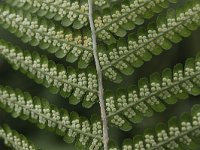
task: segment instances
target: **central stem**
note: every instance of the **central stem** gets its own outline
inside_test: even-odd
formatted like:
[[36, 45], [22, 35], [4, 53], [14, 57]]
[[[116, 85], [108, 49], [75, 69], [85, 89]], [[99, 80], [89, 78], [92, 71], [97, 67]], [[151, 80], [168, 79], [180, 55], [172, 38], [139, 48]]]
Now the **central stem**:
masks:
[[92, 34], [93, 50], [93, 52], [95, 63], [98, 79], [98, 93], [100, 106], [101, 112], [101, 116], [103, 127], [103, 138], [104, 150], [108, 150], [108, 143], [109, 139], [108, 132], [108, 126], [106, 112], [104, 101], [104, 93], [102, 77], [102, 73], [100, 63], [98, 58], [97, 49], [97, 44], [96, 33], [93, 20], [93, 5], [92, 0], [88, 0], [89, 8], [89, 18], [90, 26]]

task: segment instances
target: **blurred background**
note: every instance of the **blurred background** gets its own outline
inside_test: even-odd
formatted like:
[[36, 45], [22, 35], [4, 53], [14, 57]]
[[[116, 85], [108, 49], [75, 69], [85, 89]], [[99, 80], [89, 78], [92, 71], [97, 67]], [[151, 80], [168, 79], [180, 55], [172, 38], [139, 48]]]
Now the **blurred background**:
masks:
[[[164, 52], [159, 56], [154, 57], [150, 62], [146, 63], [139, 69], [135, 71], [134, 75], [128, 77], [120, 84], [114, 84], [105, 80], [104, 79], [104, 83], [105, 89], [113, 90], [117, 90], [119, 88], [126, 87], [130, 85], [137, 84], [138, 79], [145, 77], [149, 77], [150, 74], [154, 72], [161, 72], [164, 68], [168, 67], [172, 68], [175, 64], [180, 63], [184, 63], [187, 57], [194, 57], [196, 53], [200, 52], [200, 30], [196, 30], [198, 31], [193, 32], [190, 37], [186, 38], [178, 44], [173, 46], [170, 50]], [[41, 85], [36, 84], [36, 83], [18, 71], [14, 71], [10, 65], [6, 61], [0, 57], [0, 85], [8, 85], [12, 87], [17, 88], [30, 92], [32, 95], [46, 98], [52, 103], [60, 107], [66, 108], [70, 111], [77, 111], [80, 115], [89, 116], [93, 113], [99, 115], [99, 106], [95, 105], [92, 109], [88, 110], [82, 108], [81, 104], [77, 106], [73, 106], [68, 104], [68, 100], [63, 98], [58, 95], [53, 95], [45, 88]], [[38, 129], [36, 125], [28, 122], [17, 119], [12, 118], [9, 114], [4, 111], [0, 109], [0, 124], [7, 123], [14, 129], [15, 129], [26, 136], [39, 148], [46, 150], [72, 150], [74, 149], [73, 145], [66, 144], [62, 139], [62, 138], [53, 133], [43, 130]], [[180, 101], [176, 104], [172, 106], [167, 106], [166, 112], [160, 113], [156, 113], [153, 117], [149, 118], [145, 118], [141, 124], [135, 124], [133, 130], [127, 132], [123, 132], [119, 130], [114, 127], [109, 127], [110, 137], [121, 144], [122, 139], [129, 137], [133, 137], [135, 134], [142, 133], [145, 128], [150, 128], [155, 126], [159, 122], [165, 122], [172, 116], [181, 114], [182, 112], [189, 111], [192, 105], [199, 103], [200, 105], [200, 97], [190, 97], [189, 99], [184, 101]], [[48, 58], [54, 60], [55, 62], [65, 64], [65, 66], [72, 66], [71, 64], [67, 64], [64, 60], [58, 60], [54, 55], [48, 54], [43, 50], [39, 49], [39, 47], [31, 47], [27, 44], [22, 43], [21, 41], [7, 31], [0, 27], [0, 38], [9, 41], [25, 50], [26, 49], [33, 51], [37, 51], [41, 54], [48, 55]], [[0, 139], [0, 150], [9, 150], [9, 148], [5, 147], [2, 141]], [[184, 0], [180, 0], [180, 2], [177, 6], [184, 2]], [[151, 19], [155, 21], [155, 18]], [[75, 63], [74, 67], [77, 65]]]

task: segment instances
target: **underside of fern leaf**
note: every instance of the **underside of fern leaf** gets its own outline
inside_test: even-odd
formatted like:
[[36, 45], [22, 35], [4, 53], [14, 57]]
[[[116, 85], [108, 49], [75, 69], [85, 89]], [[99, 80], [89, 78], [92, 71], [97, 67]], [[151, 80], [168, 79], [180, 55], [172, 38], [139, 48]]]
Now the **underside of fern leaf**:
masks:
[[122, 38], [117, 41], [117, 44], [111, 45], [106, 51], [105, 48], [100, 47], [99, 57], [101, 64], [105, 77], [115, 82], [121, 82], [122, 80], [120, 73], [127, 75], [131, 75], [133, 73], [134, 69], [140, 67], [143, 63], [148, 61], [152, 59], [152, 55], [159, 55], [163, 50], [167, 50], [171, 48], [173, 43], [177, 43], [181, 41], [183, 37], [188, 37], [191, 33], [191, 31], [195, 30], [200, 24], [200, 6], [199, 2], [195, 3], [189, 3], [185, 5], [176, 12], [173, 10], [169, 10], [166, 16], [162, 16], [162, 15], [157, 18], [157, 23], [149, 24], [147, 28], [143, 28], [139, 29], [137, 35], [134, 33], [128, 34], [128, 42], [126, 39]]
[[83, 106], [88, 108], [92, 106], [95, 102], [97, 98], [97, 82], [95, 70], [91, 68], [87, 72], [81, 71], [77, 72], [76, 70], [71, 67], [66, 68], [60, 64], [55, 64], [55, 62], [48, 60], [48, 58], [44, 56], [40, 56], [37, 52], [30, 53], [29, 51], [23, 51], [15, 47], [11, 44], [4, 41], [0, 41], [0, 56], [3, 56], [12, 65], [14, 69], [19, 70], [24, 73], [29, 77], [34, 79], [38, 83], [42, 84], [49, 89], [54, 93], [60, 92], [63, 97], [70, 97], [69, 101], [72, 104], [78, 104], [83, 98]]
[[[139, 29], [137, 35], [129, 34], [127, 35], [128, 41], [123, 38], [117, 40], [117, 44], [109, 45], [111, 46], [100, 45], [98, 49], [99, 53], [98, 53], [102, 70], [104, 73], [105, 77], [115, 82], [119, 82], [123, 81], [120, 74], [130, 75], [133, 73], [134, 69], [139, 67], [145, 62], [151, 60], [152, 55], [158, 55], [164, 50], [171, 48], [172, 44], [170, 43], [177, 43], [181, 41], [182, 37], [186, 37], [190, 35], [191, 31], [195, 30], [199, 26], [200, 18], [199, 20], [200, 7], [198, 2], [188, 4], [177, 10], [177, 13], [173, 10], [168, 11], [167, 17], [161, 16], [157, 18], [157, 24], [149, 24], [147, 29]], [[66, 56], [66, 60], [70, 62], [75, 62], [79, 57], [79, 67], [84, 68], [88, 66], [92, 59], [91, 37], [88, 33], [89, 29], [88, 28], [84, 29], [80, 32], [75, 30], [69, 30], [65, 31], [62, 27], [58, 27], [52, 22], [50, 22], [44, 19], [40, 20], [37, 16], [33, 16], [26, 12], [26, 14], [28, 15], [23, 15], [25, 12], [16, 10], [7, 6], [2, 6], [1, 10], [2, 14], [1, 21], [5, 28], [7, 28], [12, 32], [13, 32], [23, 39], [25, 39], [25, 42], [29, 42], [33, 45], [39, 45], [42, 49], [46, 49], [51, 52], [56, 54], [57, 58], [62, 58]], [[33, 28], [28, 28], [28, 24], [33, 24]], [[16, 20], [14, 27], [12, 21]], [[9, 18], [9, 12], [15, 12], [11, 14]], [[21, 32], [20, 27], [24, 29]], [[20, 20], [16, 18], [20, 16]], [[22, 20], [24, 23], [20, 24]], [[11, 19], [5, 19], [6, 17]], [[191, 7], [186, 6], [190, 5]]]
[[73, 28], [78, 29], [82, 28], [83, 26], [87, 25], [88, 21], [88, 5], [87, 0], [83, 0], [79, 2], [78, 0], [72, 2], [63, 0], [57, 1], [49, 0], [51, 1], [39, 0], [6, 0], [7, 3], [10, 4], [15, 7], [21, 8], [35, 14], [35, 12], [38, 16], [43, 17], [45, 17], [49, 19], [53, 19], [57, 21], [61, 21], [61, 23], [62, 25], [67, 27], [71, 25], [72, 25]]
[[0, 126], [0, 139], [3, 139], [5, 144], [10, 147], [14, 149], [15, 150], [37, 150], [35, 146], [31, 143], [28, 141], [26, 137], [20, 134], [16, 131], [11, 129], [8, 125], [2, 125], [4, 126]]
[[42, 49], [46, 49], [48, 52], [53, 53], [59, 58], [64, 58], [69, 62], [74, 62], [79, 59], [79, 67], [84, 68], [88, 66], [91, 61], [92, 57], [92, 51], [91, 44], [92, 46], [91, 38], [89, 33], [89, 29], [87, 28], [83, 30], [74, 30], [69, 28], [65, 29], [61, 26], [56, 25], [53, 21], [45, 20], [47, 19], [42, 19], [25, 11], [14, 9], [6, 5], [1, 5], [0, 10], [0, 24], [12, 33], [14, 33], [17, 37], [21, 38], [24, 43], [29, 43], [33, 46], [38, 46]]
[[[55, 99], [56, 104], [61, 105], [65, 109], [55, 106], [43, 98], [39, 98], [41, 93], [36, 93], [34, 98], [26, 92], [6, 86], [0, 86], [0, 108], [13, 116], [37, 125], [41, 129], [47, 129], [63, 137], [67, 143], [74, 143], [76, 150], [165, 150], [200, 149], [200, 105], [195, 105], [190, 114], [185, 113], [179, 118], [173, 117], [169, 120], [168, 125], [160, 123], [153, 129], [146, 129], [143, 135], [133, 136], [138, 134], [138, 123], [147, 126], [142, 120], [147, 117], [154, 117], [148, 119], [157, 120], [153, 113], [163, 112], [167, 109], [179, 105], [178, 101], [188, 99], [191, 95], [191, 102], [200, 95], [200, 53], [197, 53], [195, 58], [188, 58], [190, 54], [194, 56], [190, 49], [195, 49], [194, 45], [189, 45], [184, 65], [181, 56], [175, 55], [176, 47], [169, 55], [178, 61], [173, 62], [173, 69], [165, 68], [171, 63], [168, 56], [160, 55], [166, 50], [171, 49], [173, 45], [180, 42], [200, 26], [200, 0], [75, 0], [2, 0], [0, 4], [0, 24], [3, 30], [0, 29], [0, 71], [9, 70], [9, 67], [1, 67], [8, 64], [12, 67], [45, 87], [54, 94], [58, 93], [68, 101], [66, 105], [60, 101], [57, 101], [58, 97], [47, 94], [46, 89], [42, 88], [51, 101]], [[24, 137], [8, 127], [0, 125], [0, 139], [4, 140], [6, 145], [18, 150], [32, 150], [36, 147]], [[165, 63], [164, 69], [161, 74], [156, 71], [147, 78], [140, 78], [150, 69], [159, 69], [159, 65], [151, 65], [155, 60], [150, 63], [150, 67], [146, 70], [146, 64], [142, 76], [138, 69], [132, 79], [124, 79], [132, 74], [146, 62], [152, 60], [155, 56], [159, 56]], [[10, 85], [14, 87], [19, 83], [6, 82], [12, 74], [14, 80], [23, 84], [23, 80], [30, 80], [23, 76], [14, 78], [17, 72], [12, 72], [6, 77], [0, 77], [0, 85]], [[4, 37], [7, 31], [16, 36]], [[30, 88], [29, 82], [25, 82], [26, 86], [21, 88]], [[130, 136], [135, 138], [123, 140]], [[137, 81], [137, 85], [130, 84]], [[41, 90], [38, 84], [37, 90]], [[185, 111], [182, 107], [180, 112]], [[35, 93], [32, 88], [30, 92]], [[123, 132], [116, 130], [120, 128]]]
[[[62, 26], [67, 27], [71, 26], [76, 29], [80, 29], [83, 27], [88, 25], [88, 1], [86, 0], [80, 0], [82, 1], [76, 0], [69, 0], [71, 1], [61, 0], [57, 1], [51, 0], [48, 1], [44, 0], [6, 0], [5, 2], [13, 7], [20, 8], [25, 10], [31, 13], [36, 14], [41, 17], [45, 17], [48, 19], [53, 19], [56, 21], [60, 21]], [[108, 1], [106, 0], [94, 0], [94, 4], [98, 7], [103, 8], [101, 7], [106, 7], [108, 5]]]
[[102, 141], [101, 143], [102, 135], [102, 129], [101, 122], [95, 117], [91, 118], [91, 122], [84, 117], [79, 117], [79, 115], [75, 112], [68, 113], [68, 111], [64, 109], [60, 109], [55, 106], [50, 104], [47, 100], [36, 97], [32, 97], [29, 93], [20, 91], [19, 89], [14, 90], [10, 87], [6, 87], [0, 86], [0, 106], [8, 112], [12, 114], [13, 117], [19, 117], [24, 120], [29, 120], [29, 121], [37, 124], [39, 128], [46, 128], [54, 131], [58, 134], [64, 137], [64, 140], [69, 143], [72, 143], [76, 138], [76, 145], [81, 147], [88, 146], [89, 150], [98, 149], [102, 146]]
[[169, 2], [176, 3], [177, 0], [127, 0], [125, 1], [121, 1], [113, 2], [113, 4], [106, 9], [100, 12], [96, 12], [94, 22], [95, 22], [96, 32], [99, 38], [108, 44], [116, 43], [117, 42], [115, 37], [113, 36], [123, 37], [126, 35], [128, 30], [132, 30], [134, 29], [136, 25], [140, 25], [144, 23], [144, 18], [148, 19], [154, 16], [154, 13], [158, 13], [159, 12], [163, 9], [169, 6]]
[[152, 116], [154, 111], [161, 112], [165, 110], [166, 104], [173, 104], [177, 102], [177, 99], [187, 99], [188, 95], [192, 95], [196, 96], [200, 94], [200, 54], [198, 54], [195, 59], [191, 58], [186, 61], [185, 65], [179, 64], [176, 65], [173, 70], [169, 69], [169, 68], [164, 70], [161, 76], [159, 73], [155, 73], [150, 76], [149, 79], [143, 78], [138, 81], [138, 86], [133, 86], [125, 90], [119, 90], [115, 95], [108, 91], [106, 98], [106, 102], [108, 117], [111, 123], [119, 127], [124, 130], [131, 130], [131, 122], [136, 123], [141, 122], [144, 116], [148, 117]]
[[173, 117], [168, 121], [168, 125], [161, 123], [156, 126], [155, 129], [147, 129], [144, 133], [144, 135], [139, 135], [134, 137], [133, 140], [129, 139], [128, 139], [124, 141], [122, 149], [125, 150], [133, 149], [136, 150], [144, 150], [142, 149], [149, 150], [166, 150], [171, 149], [169, 150], [178, 149], [197, 149], [199, 148], [200, 136], [200, 105], [194, 105], [191, 111], [191, 114], [187, 113], [182, 114], [180, 117], [181, 118]]

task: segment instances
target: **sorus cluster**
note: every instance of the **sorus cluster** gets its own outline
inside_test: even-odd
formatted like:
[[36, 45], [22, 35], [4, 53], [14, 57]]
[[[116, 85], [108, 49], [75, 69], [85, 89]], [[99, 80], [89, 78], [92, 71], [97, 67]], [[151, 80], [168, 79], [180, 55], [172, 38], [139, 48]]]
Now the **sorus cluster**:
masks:
[[3, 42], [0, 42], [0, 55], [1, 55], [7, 59], [16, 69], [21, 69], [25, 70], [28, 75], [32, 78], [34, 78], [41, 81], [39, 82], [43, 84], [47, 87], [54, 87], [61, 91], [62, 91], [76, 98], [78, 102], [79, 102], [81, 98], [84, 98], [84, 101], [93, 104], [97, 98], [97, 93], [96, 95], [97, 87], [97, 79], [96, 74], [92, 72], [84, 73], [79, 73], [77, 72], [73, 69], [68, 68], [67, 71], [62, 65], [58, 65], [53, 62], [48, 60], [46, 57], [42, 57], [37, 53], [24, 52]]
[[[82, 62], [83, 61], [88, 65], [92, 58], [92, 41], [91, 37], [87, 35], [82, 35], [88, 33], [85, 29], [83, 33], [78, 31], [73, 31], [70, 29], [63, 30], [65, 29], [61, 27], [56, 27], [54, 23], [46, 20], [39, 20], [37, 16], [32, 16], [29, 14], [23, 14], [23, 12], [1, 7], [1, 10], [0, 21], [2, 24], [6, 24], [8, 29], [12, 30], [17, 36], [21, 37], [24, 42], [30, 42], [31, 45], [35, 46], [39, 45], [42, 49], [47, 49], [50, 53], [55, 53], [58, 58], [61, 58], [66, 57], [66, 60], [70, 62], [74, 62], [75, 61], [80, 57]], [[77, 34], [73, 34], [73, 32], [75, 33]]]
[[[180, 144], [183, 144], [188, 146], [191, 144], [192, 140], [191, 136], [193, 132], [199, 129], [194, 127], [199, 126], [200, 120], [200, 115], [198, 112], [197, 114], [193, 116], [193, 126], [191, 122], [187, 121], [182, 121], [180, 122], [180, 126], [178, 125], [169, 125], [168, 129], [167, 130], [162, 127], [160, 127], [160, 129], [155, 132], [157, 132], [156, 135], [152, 133], [153, 134], [146, 134], [144, 135], [144, 139], [138, 140], [133, 144], [134, 146], [134, 150], [143, 150], [152, 148], [157, 149], [165, 150], [168, 149], [172, 150], [176, 149], [180, 147]], [[130, 150], [132, 150], [132, 148], [130, 145], [126, 145], [130, 147]], [[126, 150], [128, 150], [127, 147]]]
[[[83, 145], [86, 145], [86, 143], [90, 144], [91, 150], [95, 149], [99, 149], [102, 145], [101, 141], [102, 133], [102, 126], [100, 121], [95, 121], [92, 123], [90, 123], [86, 120], [83, 122], [80, 121], [80, 117], [75, 113], [68, 114], [67, 110], [63, 110], [65, 109], [60, 110], [55, 106], [50, 105], [47, 100], [36, 97], [32, 98], [32, 96], [19, 90], [14, 90], [10, 88], [4, 87], [0, 87], [0, 101], [2, 106], [8, 106], [8, 109], [12, 109], [13, 114], [17, 117], [21, 115], [26, 116], [27, 119], [33, 120], [42, 128], [48, 127], [49, 128], [53, 128], [67, 139], [74, 139], [77, 137], [78, 141]], [[83, 139], [83, 136], [88, 137]]]
[[138, 83], [138, 89], [134, 88], [127, 91], [129, 92], [123, 91], [118, 91], [116, 95], [112, 93], [113, 94], [108, 94], [105, 100], [106, 102], [106, 110], [109, 117], [112, 123], [117, 126], [121, 127], [127, 123], [126, 118], [131, 121], [133, 121], [135, 117], [140, 116], [151, 116], [152, 112], [152, 109], [156, 111], [162, 111], [166, 108], [162, 103], [166, 103], [170, 104], [175, 102], [179, 97], [175, 97], [174, 95], [182, 94], [186, 94], [186, 92], [190, 94], [195, 95], [192, 91], [194, 91], [196, 87], [200, 85], [199, 74], [200, 74], [199, 70], [199, 58], [197, 55], [196, 59], [188, 59], [183, 70], [183, 65], [178, 65], [174, 67], [173, 71], [169, 69], [163, 70], [162, 76], [159, 74], [153, 74], [150, 79], [150, 84], [147, 78], [141, 79]]
[[[124, 43], [124, 45], [117, 46], [117, 48], [114, 48], [108, 52], [104, 51], [99, 52], [99, 57], [100, 63], [104, 72], [104, 75], [111, 80], [114, 81], [118, 78], [119, 74], [117, 70], [124, 74], [128, 74], [129, 75], [130, 73], [126, 73], [127, 71], [125, 70], [132, 70], [131, 73], [134, 71], [134, 68], [142, 65], [144, 61], [148, 61], [152, 58], [152, 54], [156, 55], [162, 52], [163, 49], [167, 49], [171, 48], [171, 43], [175, 40], [172, 35], [176, 34], [179, 37], [181, 37], [177, 39], [180, 40], [182, 36], [187, 36], [183, 33], [191, 34], [189, 29], [185, 27], [189, 27], [192, 23], [198, 23], [200, 19], [199, 15], [200, 11], [200, 7], [198, 3], [192, 7], [193, 8], [187, 10], [183, 13], [178, 14], [175, 18], [167, 18], [165, 24], [159, 24], [156, 29], [148, 29], [147, 34], [139, 35], [136, 37], [132, 35], [129, 35], [128, 40], [128, 44]], [[184, 31], [187, 30], [187, 32]]]
[[[21, 4], [19, 7], [23, 8], [25, 4], [27, 8], [27, 3], [29, 6], [30, 11], [31, 9], [36, 8], [37, 11], [40, 16], [45, 16], [50, 19], [53, 18], [58, 21], [62, 20], [64, 21], [66, 20], [70, 22], [67, 25], [68, 26], [77, 21], [83, 26], [87, 25], [88, 23], [88, 6], [87, 1], [80, 3], [79, 1], [75, 1], [57, 0], [15, 0], [16, 2], [16, 4]], [[42, 10], [42, 14], [41, 12]], [[67, 24], [63, 24], [65, 25]]]
[[17, 132], [11, 129], [10, 128], [10, 127], [6, 125], [7, 126], [1, 127], [0, 128], [0, 138], [3, 139], [4, 139], [5, 144], [9, 145], [17, 150], [36, 150], [35, 146], [31, 143], [29, 143], [29, 142], [25, 137], [21, 135]]
[[[94, 19], [96, 29], [98, 34], [98, 37], [103, 40], [106, 40], [111, 38], [112, 36], [111, 34], [113, 33], [120, 36], [125, 36], [126, 34], [126, 26], [130, 26], [130, 24], [131, 22], [132, 26], [127, 28], [130, 30], [133, 29], [135, 26], [135, 24], [141, 24], [143, 21], [143, 15], [144, 17], [146, 10], [147, 12], [147, 8], [153, 12], [154, 12], [153, 8], [157, 5], [158, 5], [168, 0], [133, 0], [135, 1], [130, 1], [129, 4], [125, 3], [124, 5], [123, 2], [120, 9], [111, 11], [111, 14], [108, 13], [101, 16], [100, 15], [96, 17], [95, 21]], [[129, 25], [126, 24], [128, 24], [129, 22]]]

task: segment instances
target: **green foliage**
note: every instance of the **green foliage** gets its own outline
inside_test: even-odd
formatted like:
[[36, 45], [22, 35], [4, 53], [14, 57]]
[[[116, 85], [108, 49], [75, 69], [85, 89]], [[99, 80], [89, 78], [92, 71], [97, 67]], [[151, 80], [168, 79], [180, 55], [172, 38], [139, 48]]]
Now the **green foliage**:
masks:
[[149, 19], [154, 16], [154, 13], [158, 13], [169, 6], [169, 3], [176, 3], [177, 0], [127, 0], [125, 1], [119, 1], [111, 3], [111, 6], [103, 10], [101, 10], [101, 12], [97, 11], [95, 15], [94, 22], [95, 22], [96, 32], [99, 38], [108, 44], [117, 43], [116, 38], [111, 34], [113, 34], [118, 37], [124, 37], [127, 33], [127, 31], [134, 29], [136, 25], [140, 25], [144, 23], [144, 19]]
[[83, 68], [87, 67], [92, 58], [92, 41], [90, 33], [88, 28], [82, 30], [82, 31], [78, 30], [74, 30], [70, 28], [65, 29], [61, 26], [57, 26], [53, 21], [45, 20], [47, 19], [42, 19], [37, 16], [24, 11], [18, 9], [14, 9], [6, 5], [0, 4], [0, 24], [2, 24], [4, 28], [15, 34], [18, 37], [25, 43], [29, 43], [33, 46], [38, 46], [42, 49], [46, 49], [48, 52], [53, 53], [60, 59], [64, 57], [69, 62], [74, 62], [79, 60], [79, 68]]
[[[94, 22], [97, 39], [97, 50], [98, 56], [105, 81], [116, 86], [118, 90], [113, 91], [106, 88], [104, 94], [106, 109], [106, 116], [109, 121], [109, 126], [119, 128], [124, 131], [130, 131], [136, 123], [140, 123], [145, 117], [151, 117], [157, 112], [163, 112], [170, 105], [174, 105], [180, 100], [184, 100], [189, 98], [189, 96], [196, 96], [200, 95], [200, 53], [197, 54], [195, 58], [188, 58], [184, 64], [176, 64], [173, 69], [165, 68], [161, 74], [157, 73], [153, 73], [149, 78], [141, 78], [134, 86], [123, 88], [118, 88], [115, 83], [122, 83], [124, 75], [132, 75], [136, 69], [140, 67], [146, 62], [150, 61], [154, 56], [158, 56], [166, 50], [169, 50], [173, 45], [180, 42], [200, 26], [200, 0], [192, 0], [185, 4], [174, 5], [178, 9], [170, 6], [179, 0], [93, 0], [94, 9]], [[93, 41], [89, 24], [88, 0], [6, 0], [0, 3], [0, 25], [25, 43], [38, 48], [55, 55], [56, 59], [52, 61], [45, 55], [40, 55], [41, 52], [23, 50], [17, 46], [2, 39], [0, 41], [0, 57], [7, 61], [14, 69], [19, 71], [35, 81], [36, 83], [41, 84], [54, 94], [58, 93], [67, 100], [68, 104], [78, 105], [81, 101], [84, 108], [91, 108], [94, 104], [98, 103], [98, 78], [97, 73], [94, 67], [93, 56]], [[29, 121], [35, 124], [42, 129], [47, 129], [63, 137], [67, 143], [74, 143], [77, 150], [98, 150], [103, 148], [103, 126], [101, 121], [98, 116], [91, 114], [91, 119], [86, 119], [89, 117], [82, 117], [76, 112], [69, 113], [66, 109], [60, 108], [51, 104], [45, 99], [37, 97], [33, 97], [28, 93], [18, 89], [14, 89], [9, 86], [0, 86], [0, 107], [14, 117]], [[143, 135], [136, 136], [132, 139], [125, 139], [122, 145], [116, 144], [110, 140], [109, 150], [167, 150], [198, 149], [200, 137], [200, 105], [195, 105], [190, 114], [184, 113], [179, 120], [175, 117], [169, 120], [168, 125], [164, 124], [158, 124], [155, 129], [147, 129]], [[24, 149], [36, 149], [33, 145], [27, 141], [25, 137], [12, 130], [8, 126], [0, 127], [0, 138], [5, 139], [5, 144], [19, 150]], [[66, 64], [58, 64], [57, 61], [62, 59], [66, 60]], [[171, 8], [162, 14], [161, 12], [169, 7]]]
[[[50, 0], [46, 1], [46, 0], [6, 0], [5, 2], [13, 7], [23, 9], [31, 13], [36, 14], [41, 17], [45, 17], [48, 19], [52, 19], [56, 21], [60, 21], [62, 26], [67, 27], [71, 26], [75, 29], [80, 29], [83, 27], [88, 25], [88, 1], [86, 0], [80, 0], [82, 1], [76, 0], [67, 0], [69, 1], [63, 0], [56, 1]], [[107, 0], [94, 0], [94, 5], [99, 9], [110, 6]]]
[[25, 74], [30, 78], [50, 89], [51, 92], [56, 93], [60, 92], [63, 97], [70, 97], [69, 102], [74, 105], [79, 103], [83, 98], [83, 106], [88, 108], [93, 105], [97, 98], [97, 82], [95, 70], [91, 68], [86, 72], [82, 71], [77, 71], [71, 67], [66, 68], [60, 64], [55, 64], [55, 62], [48, 60], [48, 58], [44, 56], [40, 56], [37, 52], [30, 53], [29, 51], [23, 51], [4, 41], [0, 41], [0, 56], [2, 56], [9, 61], [9, 62], [13, 67], [16, 70], [20, 69], [21, 72]]
[[175, 104], [177, 101], [177, 99], [187, 99], [190, 94], [196, 96], [200, 94], [200, 54], [198, 54], [196, 59], [190, 58], [187, 60], [184, 67], [182, 64], [177, 64], [173, 70], [169, 69], [165, 69], [162, 74], [156, 73], [152, 74], [149, 79], [145, 78], [140, 79], [138, 83], [138, 87], [134, 85], [126, 90], [123, 89], [118, 91], [115, 95], [111, 93], [107, 93], [106, 102], [107, 109], [108, 115], [112, 124], [118, 126], [124, 130], [131, 130], [131, 124], [129, 121], [136, 123], [141, 122], [142, 118], [145, 116], [149, 117], [153, 115], [153, 111], [160, 112], [164, 111], [166, 107], [165, 104]]
[[20, 134], [16, 131], [11, 129], [8, 125], [4, 125], [1, 127], [0, 125], [0, 139], [3, 139], [5, 144], [10, 147], [16, 150], [37, 150], [33, 144], [28, 141], [26, 137], [21, 134]]
[[19, 89], [14, 90], [10, 87], [6, 87], [0, 86], [0, 106], [13, 116], [15, 118], [19, 117], [24, 120], [28, 120], [33, 123], [36, 123], [38, 127], [42, 129], [45, 128], [55, 132], [60, 135], [64, 137], [64, 140], [68, 143], [73, 143], [76, 138], [76, 143], [77, 147], [85, 148], [85, 147], [91, 150], [96, 149], [102, 146], [101, 139], [102, 130], [101, 123], [96, 117], [91, 118], [91, 122], [84, 117], [80, 117], [76, 112], [69, 113], [66, 109], [62, 109], [50, 104], [47, 100], [36, 97], [32, 97], [29, 93], [20, 91]]
[[173, 70], [169, 69], [169, 68], [164, 70], [161, 76], [158, 72], [153, 74], [148, 78], [143, 78], [138, 81], [138, 86], [134, 86], [130, 87], [126, 90], [125, 89], [119, 90], [114, 95], [112, 92], [108, 92], [105, 99], [107, 108], [108, 117], [111, 123], [119, 127], [124, 130], [131, 130], [131, 124], [133, 124], [129, 122], [137, 123], [141, 122], [144, 116], [149, 117], [153, 115], [154, 111], [159, 112], [163, 112], [166, 108], [166, 104], [175, 104], [178, 99], [187, 99], [191, 95], [196, 96], [200, 94], [200, 54], [196, 55], [196, 59], [190, 58], [186, 61], [185, 65], [179, 64], [176, 65]]
[[[157, 19], [157, 23], [150, 23], [145, 29], [144, 27], [138, 30], [136, 34], [131, 33], [127, 35], [128, 39], [123, 38], [117, 39], [117, 44], [113, 44], [108, 46], [101, 44], [98, 49], [99, 53], [98, 53], [103, 73], [106, 78], [117, 83], [122, 81], [121, 74], [129, 75], [133, 74], [135, 68], [140, 67], [143, 63], [152, 59], [152, 55], [159, 55], [163, 50], [167, 50], [171, 48], [173, 43], [177, 43], [181, 41], [182, 37], [186, 37], [190, 35], [191, 31], [196, 30], [200, 23], [200, 15], [199, 2], [194, 1], [178, 9], [177, 12], [174, 10], [169, 10], [166, 17], [161, 15]], [[0, 20], [4, 26], [21, 38], [25, 42], [30, 42], [33, 46], [39, 45], [42, 49], [46, 49], [51, 52], [56, 54], [57, 58], [62, 58], [66, 56], [66, 60], [72, 63], [79, 59], [78, 67], [82, 68], [86, 68], [92, 60], [92, 40], [90, 34], [88, 34], [89, 28], [83, 28], [81, 33], [80, 31], [69, 29], [66, 32], [61, 26], [57, 27], [55, 24], [44, 19], [41, 20], [37, 17], [32, 15], [27, 12], [16, 10], [7, 6], [3, 6], [1, 10], [2, 14], [2, 18]], [[143, 2], [151, 6], [160, 6], [153, 3]], [[169, 2], [165, 1], [162, 3], [167, 6]], [[14, 13], [3, 13], [7, 11]], [[33, 28], [28, 25], [33, 24]], [[146, 11], [139, 10], [141, 13]], [[127, 13], [123, 16], [126, 16], [130, 13]], [[11, 18], [12, 19], [6, 19], [4, 18]], [[17, 22], [13, 23], [14, 20]], [[18, 18], [20, 14], [20, 18]]]
[[169, 10], [165, 16], [160, 15], [157, 19], [156, 23], [151, 23], [146, 27], [140, 28], [137, 32], [137, 34], [131, 33], [127, 35], [128, 39], [122, 38], [117, 41], [117, 45], [113, 45], [109, 46], [108, 50], [105, 50], [105, 48], [100, 48], [99, 56], [101, 63], [102, 69], [104, 73], [105, 77], [117, 83], [122, 81], [120, 73], [127, 75], [133, 74], [135, 68], [140, 67], [143, 63], [151, 60], [153, 56], [151, 55], [157, 55], [162, 54], [163, 50], [167, 50], [171, 48], [173, 43], [177, 43], [181, 41], [183, 37], [188, 37], [191, 33], [191, 31], [195, 30], [200, 24], [200, 12], [199, 1], [196, 3], [190, 3], [178, 9], [177, 11], [173, 10]]
[[79, 1], [78, 0], [70, 1], [61, 0], [57, 1], [49, 0], [48, 1], [42, 0], [6, 0], [6, 2], [14, 7], [21, 8], [34, 14], [36, 14], [41, 17], [45, 17], [49, 19], [53, 19], [57, 21], [61, 21], [61, 24], [65, 27], [72, 25], [73, 28], [78, 29], [79, 29], [88, 24], [88, 4], [87, 0], [83, 0]]
[[147, 129], [144, 131], [144, 135], [139, 135], [134, 137], [133, 140], [129, 139], [126, 139], [123, 144], [123, 150], [127, 150], [132, 149], [137, 150], [141, 150], [142, 148], [146, 150], [169, 149], [175, 149], [179, 150], [184, 149], [198, 149], [199, 147], [200, 135], [200, 105], [194, 105], [191, 111], [191, 114], [187, 113], [183, 113], [180, 117], [181, 118], [173, 117], [169, 120], [167, 125], [162, 123], [158, 124], [155, 128], [156, 129]]

